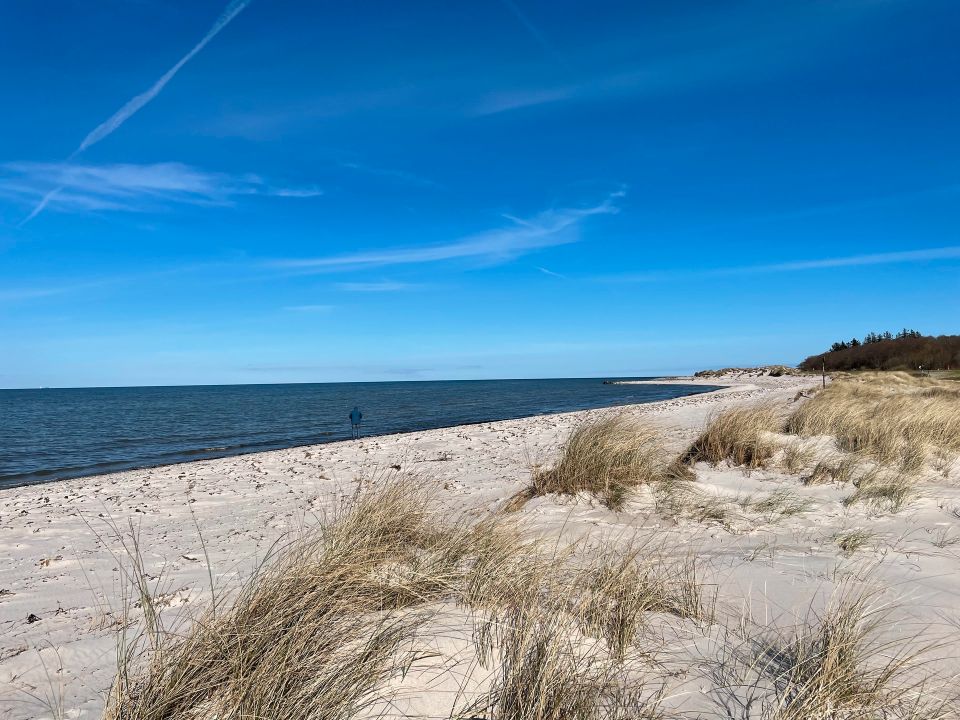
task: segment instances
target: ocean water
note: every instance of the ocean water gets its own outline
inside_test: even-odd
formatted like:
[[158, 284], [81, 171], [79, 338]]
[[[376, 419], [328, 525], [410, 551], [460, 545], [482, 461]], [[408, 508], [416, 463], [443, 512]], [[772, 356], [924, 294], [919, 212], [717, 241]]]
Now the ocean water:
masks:
[[4, 487], [274, 449], [350, 439], [349, 412], [355, 404], [363, 410], [362, 434], [369, 436], [586, 409], [650, 402], [710, 391], [710, 386], [603, 384], [602, 379], [515, 380], [346, 383], [14, 390], [0, 390], [0, 487]]

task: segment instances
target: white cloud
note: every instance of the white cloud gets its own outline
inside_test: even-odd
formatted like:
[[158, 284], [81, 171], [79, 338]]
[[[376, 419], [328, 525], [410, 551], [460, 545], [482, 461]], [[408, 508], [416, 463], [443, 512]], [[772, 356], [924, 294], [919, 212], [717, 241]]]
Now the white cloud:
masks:
[[444, 244], [368, 251], [344, 255], [275, 260], [270, 262], [270, 266], [312, 272], [322, 272], [370, 267], [428, 263], [461, 259], [476, 259], [491, 263], [504, 262], [543, 248], [576, 242], [579, 238], [579, 225], [586, 217], [619, 212], [614, 200], [624, 196], [624, 191], [618, 191], [608, 196], [602, 203], [591, 207], [562, 209], [546, 211], [530, 219], [507, 218], [514, 224], [509, 227], [486, 231]]
[[42, 197], [44, 205], [62, 212], [109, 211], [150, 211], [170, 204], [229, 205], [237, 196], [254, 195], [300, 198], [316, 197], [323, 192], [316, 188], [289, 188], [273, 186], [258, 176], [250, 174], [238, 175], [206, 171], [180, 163], [94, 165], [90, 164], [60, 163], [13, 162], [0, 165], [0, 195], [25, 202], [33, 202]]

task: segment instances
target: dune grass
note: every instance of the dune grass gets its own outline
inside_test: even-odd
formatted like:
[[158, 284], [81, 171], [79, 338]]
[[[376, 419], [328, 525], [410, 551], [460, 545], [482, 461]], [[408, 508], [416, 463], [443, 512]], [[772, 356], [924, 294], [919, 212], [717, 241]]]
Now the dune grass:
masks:
[[787, 517], [798, 515], [808, 511], [811, 507], [811, 503], [808, 499], [800, 497], [788, 489], [781, 488], [774, 491], [765, 497], [749, 504], [748, 508], [763, 515], [771, 522]]
[[774, 700], [768, 717], [772, 720], [845, 719], [913, 718], [931, 720], [945, 716], [943, 702], [926, 695], [924, 685], [915, 674], [922, 651], [908, 651], [897, 645], [878, 640], [880, 630], [887, 620], [887, 614], [881, 606], [873, 606], [870, 593], [841, 595], [824, 613], [787, 635], [781, 635], [761, 645], [756, 666], [773, 682]]
[[850, 506], [860, 503], [866, 504], [877, 510], [889, 511], [895, 513], [900, 511], [910, 503], [918, 494], [917, 482], [910, 476], [902, 473], [891, 474], [874, 471], [865, 475], [854, 482], [856, 489], [853, 494], [844, 499], [844, 504]]
[[565, 444], [558, 462], [552, 468], [536, 470], [526, 496], [533, 497], [553, 493], [571, 495], [586, 492], [596, 495], [611, 509], [621, 509], [632, 488], [660, 480], [667, 471], [664, 452], [659, 434], [655, 429], [621, 414], [582, 424], [572, 432]]
[[840, 450], [856, 453], [883, 465], [894, 467], [907, 474], [916, 474], [922, 469], [927, 457], [938, 452], [942, 455], [960, 451], [960, 391], [949, 383], [923, 378], [915, 378], [905, 373], [866, 373], [836, 381], [799, 408], [788, 420], [787, 431], [802, 436], [833, 435]]
[[602, 647], [583, 643], [569, 617], [556, 605], [526, 602], [515, 606], [506, 614], [484, 624], [478, 635], [479, 664], [492, 668], [493, 681], [488, 690], [462, 705], [452, 717], [458, 720], [604, 720], [608, 718], [635, 718], [639, 720], [655, 720], [661, 717], [658, 695], [627, 679], [621, 662], [604, 651]]
[[648, 613], [662, 613], [703, 623], [713, 622], [715, 610], [715, 599], [708, 594], [692, 556], [677, 560], [669, 560], [662, 550], [646, 543], [634, 544], [619, 548], [612, 546], [594, 552], [586, 567], [573, 579], [572, 587], [576, 588], [571, 608], [587, 634], [604, 639], [615, 657], [623, 657], [628, 647], [646, 621]]
[[725, 460], [729, 460], [733, 464], [753, 469], [765, 466], [779, 449], [779, 443], [769, 434], [781, 430], [782, 422], [775, 407], [769, 404], [759, 404], [750, 406], [736, 407], [721, 412], [711, 417], [704, 430], [682, 457], [683, 461], [689, 464], [701, 461], [716, 465]]
[[[304, 718], [352, 717], [375, 700], [376, 690], [413, 661], [412, 639], [421, 620], [415, 613], [396, 613], [461, 591], [470, 566], [497, 567], [525, 550], [510, 533], [501, 534], [489, 526], [441, 522], [422, 487], [410, 482], [393, 482], [363, 497], [325, 526], [296, 540], [260, 569], [227, 604], [212, 608], [182, 633], [149, 631], [142, 663], [135, 652], [124, 652], [106, 718], [120, 720], [241, 717]], [[485, 599], [490, 595], [475, 578], [472, 598]]]
[[[105, 715], [108, 720], [206, 720], [232, 718], [344, 719], [362, 717], [389, 701], [388, 687], [430, 656], [418, 643], [418, 633], [440, 608], [469, 610], [479, 655], [497, 678], [488, 690], [462, 704], [491, 718], [561, 718], [656, 717], [655, 695], [624, 684], [624, 658], [630, 655], [648, 614], [664, 613], [677, 618], [709, 623], [713, 609], [691, 560], [672, 561], [651, 544], [608, 546], [588, 552], [525, 540], [516, 524], [499, 519], [471, 523], [443, 516], [422, 484], [401, 479], [383, 483], [276, 553], [233, 595], [219, 595], [213, 607], [176, 630], [165, 630], [161, 622], [147, 623], [143, 636], [124, 649]], [[150, 590], [134, 593], [142, 600], [144, 617], [149, 618]]]
[[812, 461], [815, 456], [813, 449], [804, 446], [801, 441], [794, 441], [788, 443], [783, 446], [783, 454], [781, 460], [782, 467], [789, 473], [799, 473], [805, 470]]
[[848, 555], [852, 555], [864, 547], [868, 547], [875, 537], [874, 534], [864, 529], [854, 529], [839, 533], [834, 538], [837, 545], [842, 552]]

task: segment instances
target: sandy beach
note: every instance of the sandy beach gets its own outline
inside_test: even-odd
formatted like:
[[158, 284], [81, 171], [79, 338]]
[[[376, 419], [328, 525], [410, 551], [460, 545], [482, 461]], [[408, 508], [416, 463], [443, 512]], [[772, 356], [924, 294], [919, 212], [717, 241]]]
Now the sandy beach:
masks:
[[[124, 539], [136, 535], [163, 614], [174, 619], [209, 602], [211, 574], [216, 588], [236, 586], [271, 548], [301, 528], [316, 525], [361, 488], [397, 475], [412, 476], [434, 485], [443, 506], [481, 518], [496, 513], [529, 482], [532, 466], [551, 464], [570, 431], [586, 419], [620, 411], [648, 421], [661, 430], [672, 452], [679, 452], [695, 438], [713, 412], [737, 405], [767, 400], [789, 410], [801, 390], [820, 385], [816, 376], [683, 378], [676, 382], [726, 385], [723, 390], [657, 403], [488, 423], [283, 450], [0, 490], [0, 719], [13, 720], [46, 717], [94, 718], [100, 715], [116, 669], [116, 640], [126, 599]], [[697, 464], [698, 489], [741, 509], [720, 519], [679, 520], [656, 513], [654, 496], [642, 488], [619, 513], [588, 496], [534, 498], [517, 514], [530, 530], [543, 537], [569, 539], [652, 535], [678, 556], [695, 553], [728, 627], [738, 617], [773, 624], [806, 617], [851, 579], [878, 587], [877, 603], [889, 605], [890, 618], [882, 632], [897, 643], [960, 640], [960, 496], [955, 471], [925, 483], [918, 497], [900, 512], [890, 513], [841, 502], [850, 491], [835, 484], [803, 485], [797, 476], [774, 468], [753, 470]], [[675, 671], [667, 707], [695, 716], [723, 717], [717, 688], [692, 669], [718, 652], [720, 621], [712, 631], [676, 633], [664, 662]], [[741, 498], [762, 498], [785, 488], [803, 502], [802, 512], [774, 518], [752, 509]], [[413, 692], [395, 706], [398, 715], [443, 716], [445, 695]], [[855, 553], [838, 547], [838, 534], [867, 528], [870, 540]], [[955, 654], [935, 652], [929, 667], [946, 677], [960, 673]]]

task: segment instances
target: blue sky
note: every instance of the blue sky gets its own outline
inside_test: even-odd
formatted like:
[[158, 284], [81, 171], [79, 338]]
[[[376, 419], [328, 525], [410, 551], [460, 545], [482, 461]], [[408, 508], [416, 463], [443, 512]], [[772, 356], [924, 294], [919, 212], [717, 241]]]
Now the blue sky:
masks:
[[274, 382], [664, 374], [724, 365], [798, 361], [842, 337], [909, 325], [930, 334], [957, 333], [960, 314], [960, 8], [948, 0], [793, 0], [741, 2], [539, 1], [302, 3], [290, 1], [6, 0], [0, 12], [0, 301], [0, 387]]

